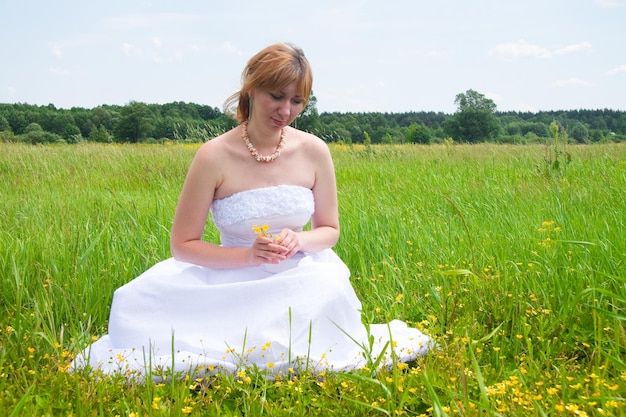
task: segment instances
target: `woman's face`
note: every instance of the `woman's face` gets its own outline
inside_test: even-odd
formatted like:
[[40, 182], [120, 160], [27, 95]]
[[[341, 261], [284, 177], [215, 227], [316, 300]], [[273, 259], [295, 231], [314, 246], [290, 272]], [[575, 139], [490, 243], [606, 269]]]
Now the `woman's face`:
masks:
[[275, 91], [269, 90], [255, 90], [252, 99], [252, 111], [251, 118], [257, 122], [278, 128], [282, 128], [292, 123], [295, 118], [304, 110], [305, 104], [305, 99], [299, 95], [295, 82], [283, 88]]

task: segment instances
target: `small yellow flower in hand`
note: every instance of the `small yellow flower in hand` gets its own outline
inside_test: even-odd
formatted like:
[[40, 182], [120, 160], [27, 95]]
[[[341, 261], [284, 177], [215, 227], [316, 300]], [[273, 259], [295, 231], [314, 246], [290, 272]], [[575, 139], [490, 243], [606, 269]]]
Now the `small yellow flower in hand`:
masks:
[[279, 240], [279, 236], [274, 237], [271, 232], [270, 234], [269, 232], [269, 228], [268, 224], [265, 224], [260, 227], [256, 225], [253, 225], [252, 227], [256, 234], [260, 236], [265, 237], [276, 240]]

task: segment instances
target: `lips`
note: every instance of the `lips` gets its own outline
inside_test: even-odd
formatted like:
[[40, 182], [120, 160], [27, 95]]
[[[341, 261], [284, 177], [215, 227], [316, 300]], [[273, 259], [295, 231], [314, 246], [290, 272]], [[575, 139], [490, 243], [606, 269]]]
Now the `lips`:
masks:
[[285, 123], [287, 122], [279, 120], [272, 118], [272, 120], [275, 125], [279, 127], [283, 127], [287, 124]]

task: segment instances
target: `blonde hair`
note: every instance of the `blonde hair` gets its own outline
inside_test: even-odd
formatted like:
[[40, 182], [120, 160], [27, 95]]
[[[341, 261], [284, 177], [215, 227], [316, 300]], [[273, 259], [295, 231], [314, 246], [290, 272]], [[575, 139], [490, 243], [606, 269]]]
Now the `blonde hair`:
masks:
[[312, 71], [309, 63], [301, 49], [289, 43], [279, 43], [264, 48], [250, 59], [242, 73], [242, 89], [228, 98], [224, 104], [224, 112], [232, 115], [236, 106], [236, 119], [241, 123], [250, 117], [250, 93], [256, 89], [275, 91], [279, 90], [295, 82], [298, 93], [303, 98], [305, 107], [308, 102], [312, 87]]

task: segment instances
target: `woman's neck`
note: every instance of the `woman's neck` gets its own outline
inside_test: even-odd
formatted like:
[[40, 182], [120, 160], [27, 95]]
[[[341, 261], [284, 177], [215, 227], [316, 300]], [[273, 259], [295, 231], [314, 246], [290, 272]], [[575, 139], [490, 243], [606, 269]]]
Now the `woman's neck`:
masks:
[[247, 126], [247, 131], [249, 140], [258, 150], [273, 150], [278, 144], [280, 140], [282, 129], [278, 128], [274, 129], [268, 128], [264, 128], [258, 123], [253, 120], [249, 120]]

